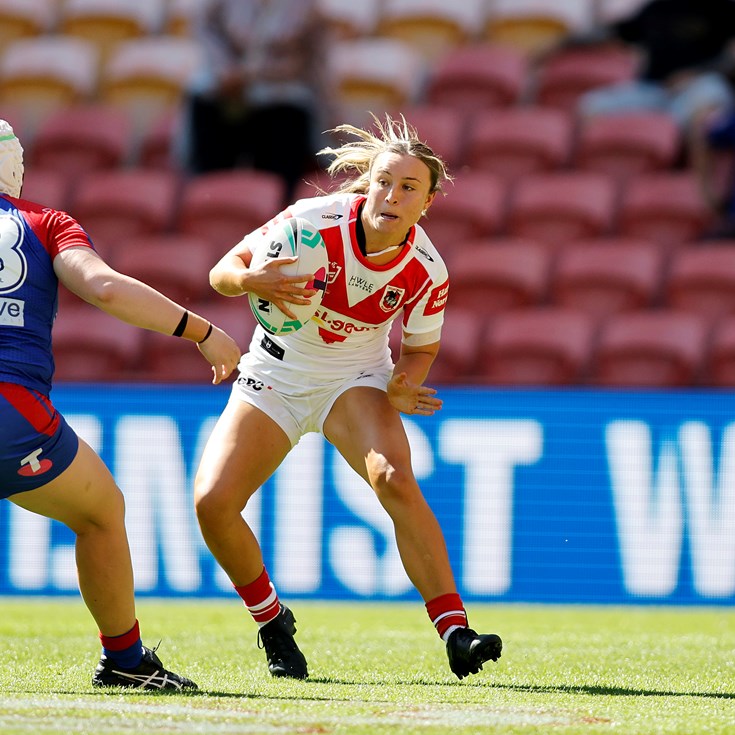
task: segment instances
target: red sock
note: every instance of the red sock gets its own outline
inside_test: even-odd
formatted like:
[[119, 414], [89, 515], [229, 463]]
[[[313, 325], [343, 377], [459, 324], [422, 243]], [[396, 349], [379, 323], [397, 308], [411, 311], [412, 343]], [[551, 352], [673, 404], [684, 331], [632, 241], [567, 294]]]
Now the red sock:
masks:
[[439, 635], [445, 642], [453, 630], [457, 628], [464, 628], [468, 627], [468, 622], [466, 613], [460, 596], [456, 593], [449, 593], [437, 597], [427, 602], [426, 605], [427, 612]]
[[99, 638], [106, 656], [116, 662], [118, 666], [125, 668], [134, 668], [139, 664], [143, 654], [143, 648], [141, 640], [138, 620], [136, 619], [134, 626], [126, 633], [116, 636], [106, 636], [99, 632]]
[[275, 618], [280, 613], [280, 602], [274, 587], [271, 582], [265, 566], [262, 572], [256, 580], [244, 586], [235, 586], [235, 590], [242, 599], [256, 623], [261, 627]]

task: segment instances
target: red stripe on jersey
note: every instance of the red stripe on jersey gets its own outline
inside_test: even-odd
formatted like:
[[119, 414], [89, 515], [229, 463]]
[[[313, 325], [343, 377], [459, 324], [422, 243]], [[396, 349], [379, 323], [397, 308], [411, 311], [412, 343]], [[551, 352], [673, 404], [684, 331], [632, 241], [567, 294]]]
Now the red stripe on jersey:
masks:
[[51, 437], [57, 430], [60, 420], [59, 414], [53, 407], [49, 399], [41, 394], [19, 385], [11, 383], [0, 383], [0, 395], [21, 415], [25, 418], [35, 431]]

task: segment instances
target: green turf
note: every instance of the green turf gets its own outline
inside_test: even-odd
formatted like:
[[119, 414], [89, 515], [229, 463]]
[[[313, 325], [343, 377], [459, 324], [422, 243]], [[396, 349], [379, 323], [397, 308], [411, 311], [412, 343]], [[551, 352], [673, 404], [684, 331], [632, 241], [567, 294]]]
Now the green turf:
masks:
[[93, 690], [89, 681], [98, 653], [96, 631], [80, 600], [0, 600], [0, 734], [31, 733], [230, 733], [328, 735], [380, 735], [512, 733], [735, 734], [735, 617], [729, 609], [632, 608], [469, 605], [471, 621], [479, 631], [500, 633], [505, 641], [505, 654], [497, 664], [488, 663], [482, 673], [459, 682], [449, 671], [443, 648], [420, 604], [363, 604], [294, 602], [299, 642], [309, 661], [311, 677], [306, 681], [274, 680], [268, 675], [263, 652], [256, 647], [256, 628], [237, 601], [180, 602], [140, 600], [138, 610], [145, 641], [151, 646], [163, 639], [159, 652], [165, 664], [195, 679], [202, 689], [194, 695], [139, 695]]

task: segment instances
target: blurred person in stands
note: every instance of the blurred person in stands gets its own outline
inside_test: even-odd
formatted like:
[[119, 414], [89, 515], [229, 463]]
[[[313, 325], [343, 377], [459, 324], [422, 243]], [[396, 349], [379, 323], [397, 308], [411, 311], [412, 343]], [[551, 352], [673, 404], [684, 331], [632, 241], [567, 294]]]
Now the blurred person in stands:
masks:
[[76, 559], [80, 592], [101, 633], [102, 655], [91, 682], [96, 686], [134, 688], [148, 690], [196, 690], [194, 682], [164, 668], [154, 649], [143, 646], [135, 609], [133, 572], [124, 519], [124, 498], [106, 466], [85, 441], [78, 437], [50, 401], [54, 364], [52, 354], [52, 326], [56, 313], [59, 281], [81, 298], [126, 323], [193, 341], [213, 369], [213, 383], [219, 383], [234, 370], [241, 352], [229, 336], [202, 317], [188, 311], [145, 284], [113, 270], [100, 258], [82, 227], [69, 214], [20, 198], [24, 172], [22, 147], [8, 122], [0, 119], [0, 476], [2, 483], [0, 495], [20, 507], [63, 523], [76, 534]]
[[[460, 679], [501, 656], [502, 641], [496, 634], [479, 635], [472, 630], [455, 583], [442, 531], [418, 484], [411, 467], [410, 448], [400, 415], [431, 416], [442, 407], [435, 390], [424, 384], [439, 347], [449, 282], [444, 261], [419, 224], [448, 176], [445, 165], [406, 121], [387, 118], [372, 131], [341, 124], [334, 132], [354, 136], [356, 140], [320, 152], [333, 157], [327, 172], [348, 176], [333, 194], [299, 200], [232, 248], [212, 269], [209, 280], [217, 292], [232, 297], [253, 293], [272, 302], [293, 318], [289, 304], [305, 304], [316, 291], [302, 287], [305, 276], [284, 276], [277, 260], [251, 269], [253, 251], [271, 229], [294, 217], [303, 218], [322, 233], [330, 261], [328, 282], [319, 309], [319, 320], [311, 319], [299, 331], [277, 337], [257, 327], [230, 398], [204, 450], [195, 483], [196, 512], [205, 541], [256, 623], [272, 676], [304, 678], [308, 675], [307, 661], [295, 642], [295, 616], [281, 601], [265, 567], [259, 543], [241, 513], [251, 497], [270, 477], [306, 432], [321, 432], [374, 493], [393, 522], [397, 546], [407, 575], [423, 598], [429, 618], [445, 644], [451, 670]], [[394, 365], [389, 344], [390, 327], [396, 318], [403, 319], [401, 354]]]
[[317, 0], [210, 0], [202, 4], [194, 25], [194, 35], [200, 40], [204, 53], [204, 65], [192, 83], [185, 103], [182, 145], [185, 168], [194, 174], [245, 166], [276, 173], [284, 180], [289, 198], [303, 174], [314, 169], [319, 136], [331, 119], [331, 91], [327, 73], [327, 50], [330, 25]]
[[579, 101], [579, 111], [582, 116], [603, 115], [642, 110], [662, 111], [671, 114], [683, 130], [687, 129], [693, 118], [705, 107], [728, 105], [733, 101], [732, 91], [724, 75], [722, 66], [735, 35], [735, 2], [731, 0], [652, 0], [643, 4], [631, 15], [599, 28], [596, 33], [586, 37], [572, 37], [564, 44], [612, 42], [625, 44], [640, 53], [640, 71], [634, 80], [594, 89], [582, 95]]

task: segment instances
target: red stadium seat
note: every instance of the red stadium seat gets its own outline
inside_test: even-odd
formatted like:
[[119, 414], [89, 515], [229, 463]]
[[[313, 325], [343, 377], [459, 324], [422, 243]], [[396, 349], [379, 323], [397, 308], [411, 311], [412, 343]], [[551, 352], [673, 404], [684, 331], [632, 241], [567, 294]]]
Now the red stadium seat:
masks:
[[735, 241], [719, 241], [715, 244], [694, 246], [684, 248], [673, 253], [666, 282], [665, 297], [670, 307], [700, 314], [711, 319], [735, 313]]
[[170, 233], [160, 235], [138, 236], [131, 238], [117, 248], [111, 258], [111, 264], [120, 271], [146, 283], [182, 305], [206, 299], [215, 293], [209, 285], [208, 273], [216, 261], [207, 241], [200, 237]]
[[524, 106], [495, 110], [478, 112], [473, 118], [467, 137], [466, 163], [474, 170], [486, 171], [500, 175], [509, 180], [513, 180], [530, 173], [545, 172], [564, 167], [570, 159], [574, 137], [573, 117], [569, 113], [553, 108]]
[[178, 232], [205, 237], [217, 251], [223, 254], [241, 240], [245, 235], [262, 226], [277, 214], [284, 206], [285, 187], [280, 177], [272, 173], [247, 169], [216, 172], [199, 175], [189, 180], [184, 187], [178, 225]]
[[424, 99], [429, 104], [448, 107], [470, 115], [482, 109], [511, 106], [519, 103], [527, 81], [528, 62], [523, 53], [516, 49], [492, 44], [478, 44], [460, 47], [448, 53], [431, 67]]
[[611, 233], [614, 225], [616, 190], [612, 180], [601, 174], [585, 172], [570, 171], [557, 173], [530, 175], [519, 180], [510, 201], [507, 224], [507, 232], [514, 236], [532, 239], [547, 243], [550, 247], [558, 248], [578, 239], [603, 236]]
[[621, 311], [644, 309], [652, 306], [660, 294], [663, 281], [665, 258], [661, 248], [652, 243], [641, 241], [618, 241], [611, 239], [605, 244], [587, 244], [580, 242], [568, 246], [559, 253], [551, 282], [551, 300], [559, 306], [581, 309], [600, 319]]
[[25, 199], [59, 210], [67, 211], [70, 203], [73, 184], [69, 177], [62, 171], [32, 167], [27, 167], [24, 172], [23, 185], [21, 196]]
[[695, 176], [690, 172], [669, 172], [647, 174], [636, 177], [623, 189], [619, 213], [618, 232], [622, 235], [652, 240], [670, 248], [698, 239], [704, 232], [711, 219], [710, 213]]
[[596, 88], [629, 80], [635, 76], [639, 60], [634, 52], [615, 45], [600, 44], [587, 47], [569, 48], [557, 51], [541, 62], [535, 76], [534, 91], [533, 98], [536, 104], [574, 110], [581, 95]]
[[445, 385], [466, 383], [473, 372], [478, 358], [479, 348], [486, 325], [486, 320], [481, 314], [474, 310], [455, 305], [448, 305], [445, 314], [445, 320], [442, 332], [440, 350], [431, 368], [426, 382], [430, 385]]
[[[143, 365], [140, 372], [140, 378], [152, 382], [175, 383], [195, 383], [206, 384], [212, 381], [212, 369], [193, 342], [147, 331], [145, 335]], [[234, 339], [243, 352], [247, 351], [256, 322], [246, 298], [236, 298], [216, 297], [215, 300], [194, 303], [189, 305], [192, 310], [208, 319], [225, 331]]]
[[153, 168], [170, 168], [177, 169], [181, 168], [180, 163], [176, 158], [174, 151], [174, 143], [179, 117], [175, 112], [165, 112], [152, 122], [150, 126], [141, 132], [137, 161], [139, 166]]
[[680, 152], [682, 142], [678, 126], [669, 114], [654, 112], [642, 112], [613, 115], [603, 115], [591, 117], [585, 120], [580, 131], [575, 159], [575, 167], [582, 170], [597, 171], [611, 175], [622, 182], [640, 174], [668, 169], [673, 166]]
[[58, 381], [111, 382], [131, 379], [141, 356], [143, 340], [143, 330], [122, 322], [87, 304], [79, 301], [73, 304], [62, 304], [53, 328], [52, 341], [56, 370], [55, 376]]
[[449, 302], [454, 306], [486, 316], [510, 309], [539, 305], [545, 298], [548, 286], [551, 260], [551, 254], [548, 248], [541, 244], [529, 241], [488, 239], [468, 241], [450, 253], [449, 271], [451, 284]]
[[702, 382], [713, 387], [725, 387], [730, 388], [735, 386], [735, 314], [723, 318], [719, 321], [713, 331], [707, 353], [705, 373]]
[[611, 317], [602, 327], [595, 354], [591, 382], [600, 385], [614, 387], [673, 388], [689, 386], [698, 382], [704, 364], [709, 328], [708, 322], [698, 315], [674, 310], [647, 310], [620, 313]]
[[456, 177], [453, 183], [445, 187], [446, 196], [438, 194], [430, 208], [427, 217], [421, 220], [421, 224], [437, 247], [443, 252], [451, 248], [461, 248], [464, 241], [488, 237], [498, 233], [502, 230], [506, 216], [507, 196], [505, 183], [497, 176], [483, 172], [462, 171]]
[[553, 308], [540, 308], [507, 311], [497, 315], [490, 325], [482, 344], [477, 369], [471, 380], [481, 384], [531, 386], [550, 386], [573, 385], [583, 381], [591, 353], [594, 330], [594, 320], [582, 311]]
[[449, 165], [450, 169], [458, 169], [463, 162], [465, 142], [465, 119], [461, 112], [450, 108], [428, 105], [416, 105], [402, 110], [407, 122], [416, 128], [420, 138], [424, 141]]
[[83, 225], [105, 257], [111, 255], [113, 247], [122, 247], [131, 238], [139, 235], [164, 233], [171, 228], [177, 213], [179, 178], [171, 171], [137, 168], [128, 168], [109, 171], [94, 171], [83, 176], [76, 187], [71, 212]]
[[105, 105], [89, 104], [60, 109], [49, 115], [37, 130], [29, 158], [29, 163], [34, 166], [57, 169], [71, 176], [77, 176], [92, 170], [118, 168], [129, 161], [132, 154], [130, 125], [127, 118], [121, 111]]

